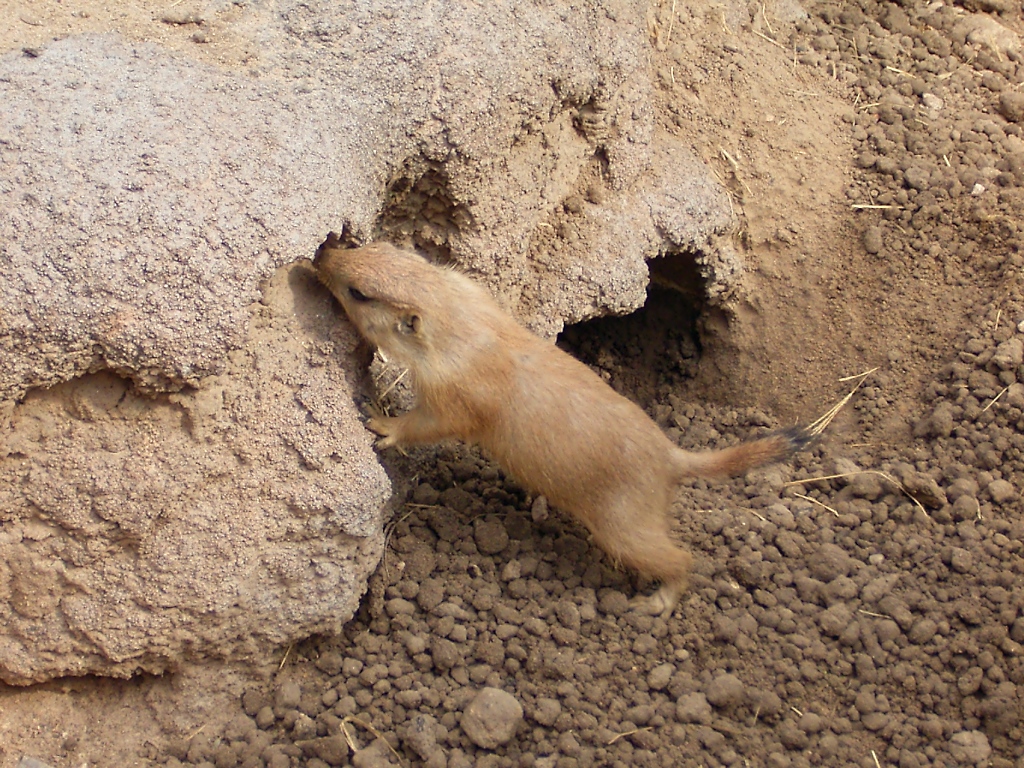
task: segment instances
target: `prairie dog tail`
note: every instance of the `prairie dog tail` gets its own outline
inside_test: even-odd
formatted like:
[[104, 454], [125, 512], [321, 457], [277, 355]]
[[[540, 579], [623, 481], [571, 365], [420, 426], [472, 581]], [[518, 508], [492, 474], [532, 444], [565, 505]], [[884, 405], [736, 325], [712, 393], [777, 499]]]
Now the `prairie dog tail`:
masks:
[[762, 438], [721, 450], [695, 453], [679, 449], [673, 453], [673, 463], [680, 479], [695, 477], [721, 478], [739, 475], [750, 469], [785, 459], [810, 445], [816, 437], [805, 427], [794, 427], [774, 432]]

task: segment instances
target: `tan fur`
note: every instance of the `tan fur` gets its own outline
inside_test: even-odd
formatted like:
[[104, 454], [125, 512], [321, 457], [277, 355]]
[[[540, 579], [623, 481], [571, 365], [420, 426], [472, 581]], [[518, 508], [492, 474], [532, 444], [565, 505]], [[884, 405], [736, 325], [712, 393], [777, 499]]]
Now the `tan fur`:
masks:
[[585, 365], [518, 325], [479, 284], [457, 271], [432, 265], [417, 255], [384, 243], [344, 250], [333, 233], [317, 252], [314, 264], [321, 281], [334, 293], [361, 334], [395, 363], [410, 370], [418, 403], [413, 410], [397, 417], [374, 417], [367, 425], [381, 436], [380, 447], [458, 439], [479, 445], [525, 487], [577, 518], [614, 560], [662, 582], [661, 590], [643, 607], [651, 613], [670, 614], [686, 586], [692, 557], [670, 539], [669, 509], [679, 482], [687, 477], [725, 477], [788, 456], [798, 445], [783, 433], [720, 451], [691, 454], [674, 445], [640, 407], [615, 392]]

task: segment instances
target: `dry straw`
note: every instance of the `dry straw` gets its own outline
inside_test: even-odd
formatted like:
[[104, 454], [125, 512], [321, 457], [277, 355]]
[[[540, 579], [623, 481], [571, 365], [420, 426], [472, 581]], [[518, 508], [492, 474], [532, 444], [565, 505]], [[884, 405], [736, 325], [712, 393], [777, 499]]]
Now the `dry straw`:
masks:
[[850, 400], [862, 385], [869, 375], [878, 370], [876, 367], [862, 373], [838, 379], [841, 383], [858, 379], [857, 383], [850, 392], [828, 411], [818, 419], [808, 425], [807, 432], [813, 436], [819, 436], [831, 423], [839, 412]]
[[353, 753], [358, 752], [358, 746], [347, 727], [349, 723], [361, 727], [383, 742], [394, 756], [397, 758], [400, 764], [404, 765], [402, 757], [382, 734], [369, 723], [354, 716], [348, 715], [341, 720], [340, 729], [347, 744]]
[[[806, 430], [811, 436], [819, 436], [831, 423], [839, 412], [852, 398], [866, 380], [868, 376], [879, 369], [876, 367], [862, 373], [840, 378], [840, 382], [857, 380], [856, 384], [847, 395], [821, 417], [810, 424]], [[849, 477], [865, 474], [877, 475], [897, 487], [923, 513], [928, 516], [927, 511], [917, 498], [897, 479], [885, 472], [877, 470], [863, 470], [858, 472], [843, 473], [806, 478], [785, 483], [783, 487], [789, 487], [809, 483]], [[815, 499], [803, 494], [793, 494], [798, 497], [820, 506], [830, 511], [838, 517], [839, 513], [834, 509]]]

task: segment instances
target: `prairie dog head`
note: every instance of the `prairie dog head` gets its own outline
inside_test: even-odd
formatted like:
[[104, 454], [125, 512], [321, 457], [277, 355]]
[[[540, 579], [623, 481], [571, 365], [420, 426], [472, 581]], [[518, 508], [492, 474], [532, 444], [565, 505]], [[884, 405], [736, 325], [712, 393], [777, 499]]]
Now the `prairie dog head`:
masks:
[[414, 253], [401, 250], [386, 243], [377, 243], [358, 248], [344, 248], [333, 231], [318, 249], [313, 264], [319, 279], [335, 296], [361, 335], [388, 355], [407, 363], [423, 356], [427, 352], [426, 320], [423, 304], [417, 297], [429, 298], [436, 287], [438, 269]]

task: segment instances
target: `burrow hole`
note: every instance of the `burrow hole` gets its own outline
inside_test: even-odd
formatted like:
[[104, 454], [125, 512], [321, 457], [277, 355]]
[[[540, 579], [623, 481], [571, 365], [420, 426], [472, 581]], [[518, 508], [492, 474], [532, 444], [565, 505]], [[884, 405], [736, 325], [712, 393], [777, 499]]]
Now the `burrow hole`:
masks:
[[649, 264], [651, 280], [645, 305], [627, 316], [599, 318], [567, 326], [558, 338], [559, 346], [592, 367], [615, 389], [649, 410], [657, 403], [666, 401], [670, 393], [676, 394], [687, 389], [689, 382], [696, 376], [701, 350], [698, 322], [706, 303], [705, 284], [693, 255], [688, 252], [665, 255]]

